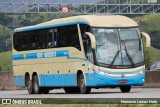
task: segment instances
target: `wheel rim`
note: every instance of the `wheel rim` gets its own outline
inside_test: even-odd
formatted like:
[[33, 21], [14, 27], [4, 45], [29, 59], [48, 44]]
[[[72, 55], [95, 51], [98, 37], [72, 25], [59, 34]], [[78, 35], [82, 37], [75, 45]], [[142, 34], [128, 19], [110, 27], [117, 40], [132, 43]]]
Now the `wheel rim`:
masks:
[[38, 89], [38, 85], [37, 82], [36, 83], [35, 81], [34, 88], [37, 93]]
[[84, 79], [81, 79], [81, 87], [80, 85], [81, 89], [85, 89], [85, 84]]
[[27, 87], [30, 92], [32, 89], [31, 82], [28, 82], [28, 83]]

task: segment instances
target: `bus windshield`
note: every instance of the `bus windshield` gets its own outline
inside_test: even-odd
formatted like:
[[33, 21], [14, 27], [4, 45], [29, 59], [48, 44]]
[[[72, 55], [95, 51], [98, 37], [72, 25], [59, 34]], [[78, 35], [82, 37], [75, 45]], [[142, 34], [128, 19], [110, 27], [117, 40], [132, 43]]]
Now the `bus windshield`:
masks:
[[136, 67], [141, 65], [144, 63], [144, 59], [143, 48], [139, 30], [138, 28], [113, 29], [103, 28], [93, 28], [93, 33], [95, 36], [97, 44], [96, 53], [96, 59], [97, 63], [113, 68], [116, 66], [118, 68], [132, 67]]

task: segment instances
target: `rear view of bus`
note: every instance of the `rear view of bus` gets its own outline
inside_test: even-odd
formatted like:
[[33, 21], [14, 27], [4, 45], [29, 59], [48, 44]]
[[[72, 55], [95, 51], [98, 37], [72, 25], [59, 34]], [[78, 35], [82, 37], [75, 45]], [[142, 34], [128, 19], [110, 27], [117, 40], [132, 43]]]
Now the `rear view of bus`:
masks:
[[[124, 16], [116, 15], [107, 15], [103, 16], [93, 15], [80, 15], [82, 16], [77, 16], [59, 19], [54, 20], [33, 26], [29, 27], [20, 28], [16, 29], [14, 34], [13, 41], [13, 62], [14, 76], [15, 84], [19, 86], [27, 86], [30, 94], [49, 93], [49, 89], [50, 90], [57, 88], [63, 88], [66, 93], [79, 93], [86, 94], [91, 92], [91, 88], [102, 88], [109, 87], [114, 88], [119, 87], [122, 92], [130, 92], [132, 86], [140, 86], [144, 85], [145, 81], [144, 49], [143, 48], [142, 37], [144, 36], [146, 40], [146, 46], [149, 47], [150, 43], [149, 35], [143, 32], [141, 33], [136, 22], [129, 18]], [[37, 48], [25, 50], [19, 50], [19, 48], [15, 49], [16, 45], [22, 39], [21, 34], [27, 40], [32, 40], [28, 35], [32, 34], [34, 38], [36, 34], [36, 40], [39, 40], [38, 32], [41, 32], [44, 31], [42, 36], [43, 40], [46, 40], [44, 44], [49, 44], [48, 40], [52, 37], [51, 42], [54, 46], [47, 47], [47, 45], [44, 45], [43, 48]]]

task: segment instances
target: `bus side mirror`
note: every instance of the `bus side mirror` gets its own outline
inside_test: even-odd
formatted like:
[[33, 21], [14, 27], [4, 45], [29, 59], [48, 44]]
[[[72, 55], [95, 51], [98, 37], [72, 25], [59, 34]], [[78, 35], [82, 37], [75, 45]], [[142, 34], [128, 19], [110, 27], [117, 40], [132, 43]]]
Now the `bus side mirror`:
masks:
[[89, 32], [85, 32], [85, 36], [86, 35], [90, 38], [91, 42], [91, 45], [92, 49], [96, 49], [96, 40], [94, 35]]
[[147, 33], [143, 32], [141, 32], [141, 35], [145, 37], [146, 40], [145, 47], [150, 47], [151, 45], [151, 41], [150, 37]]

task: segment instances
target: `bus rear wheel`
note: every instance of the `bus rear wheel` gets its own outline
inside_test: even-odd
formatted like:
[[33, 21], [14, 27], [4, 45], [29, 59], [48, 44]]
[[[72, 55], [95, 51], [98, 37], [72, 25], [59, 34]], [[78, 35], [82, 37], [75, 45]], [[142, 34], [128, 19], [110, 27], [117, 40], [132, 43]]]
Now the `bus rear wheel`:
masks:
[[35, 75], [34, 77], [33, 84], [34, 88], [34, 92], [35, 94], [39, 94], [42, 93], [42, 89], [39, 85], [38, 75]]
[[91, 88], [86, 86], [85, 81], [83, 74], [81, 74], [80, 77], [79, 81], [80, 79], [80, 90], [81, 94], [89, 94], [91, 90]]
[[131, 85], [127, 86], [120, 86], [120, 88], [121, 92], [126, 93], [126, 92], [130, 92], [131, 88]]
[[27, 89], [29, 94], [34, 94], [33, 82], [29, 80], [28, 82], [27, 80]]

